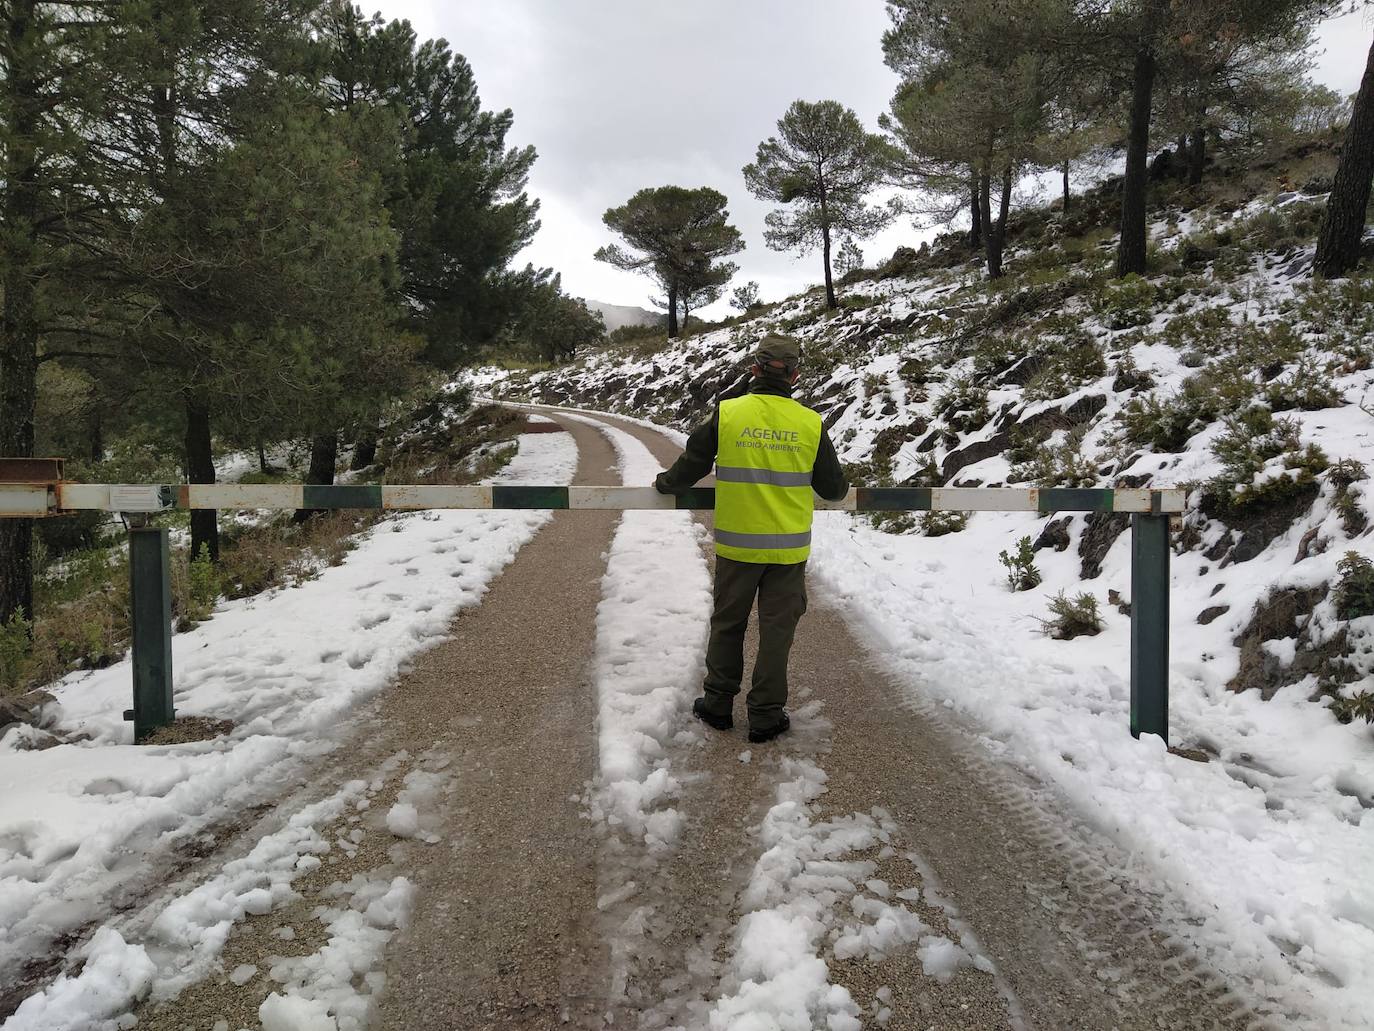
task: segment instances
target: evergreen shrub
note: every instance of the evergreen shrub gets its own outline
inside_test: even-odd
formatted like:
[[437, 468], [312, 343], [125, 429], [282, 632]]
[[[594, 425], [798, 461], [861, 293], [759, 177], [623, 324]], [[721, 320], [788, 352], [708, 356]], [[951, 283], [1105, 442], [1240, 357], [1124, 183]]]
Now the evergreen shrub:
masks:
[[922, 532], [925, 536], [934, 538], [961, 531], [967, 527], [970, 516], [968, 512], [946, 511], [929, 511], [921, 514], [919, 525]]
[[1081, 592], [1070, 599], [1062, 590], [1049, 602], [1050, 618], [1039, 620], [1046, 635], [1059, 640], [1066, 640], [1081, 636], [1094, 636], [1102, 631], [1103, 625], [1096, 598], [1091, 593]]
[[1338, 618], [1346, 621], [1374, 615], [1374, 561], [1351, 550], [1338, 563], [1340, 578], [1336, 586], [1334, 601]]
[[1152, 320], [1157, 303], [1156, 288], [1150, 281], [1136, 274], [1131, 274], [1124, 277], [1104, 283], [1092, 298], [1094, 308], [1107, 326], [1115, 330], [1126, 329], [1147, 324]]
[[998, 559], [1007, 570], [1006, 578], [1010, 589], [1014, 592], [1030, 590], [1039, 585], [1043, 578], [1040, 572], [1034, 563], [1034, 552], [1032, 540], [1029, 536], [1023, 536], [1017, 542], [1015, 552], [1001, 551]]
[[1318, 475], [1329, 467], [1330, 462], [1318, 446], [1309, 443], [1304, 449], [1300, 440], [1300, 426], [1292, 419], [1276, 419], [1266, 407], [1253, 406], [1225, 417], [1225, 429], [1213, 446], [1213, 453], [1222, 464], [1222, 472], [1204, 487], [1204, 500], [1214, 507], [1232, 510], [1291, 498], [1314, 487]]
[[0, 623], [0, 687], [11, 694], [20, 686], [31, 649], [32, 622], [16, 611], [7, 623]]

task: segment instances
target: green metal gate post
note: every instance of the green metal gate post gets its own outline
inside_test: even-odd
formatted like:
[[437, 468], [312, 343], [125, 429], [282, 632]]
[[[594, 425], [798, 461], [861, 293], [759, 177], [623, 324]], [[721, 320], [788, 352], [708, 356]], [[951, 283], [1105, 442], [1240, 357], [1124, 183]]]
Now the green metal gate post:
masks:
[[1130, 732], [1137, 739], [1142, 733], [1155, 734], [1168, 742], [1169, 595], [1169, 514], [1138, 513], [1132, 515], [1132, 569], [1130, 691]]
[[164, 528], [132, 527], [129, 532], [132, 630], [133, 709], [125, 712], [125, 719], [134, 721], [135, 742], [141, 742], [155, 729], [170, 724], [174, 718], [171, 640], [171, 593], [168, 531]]

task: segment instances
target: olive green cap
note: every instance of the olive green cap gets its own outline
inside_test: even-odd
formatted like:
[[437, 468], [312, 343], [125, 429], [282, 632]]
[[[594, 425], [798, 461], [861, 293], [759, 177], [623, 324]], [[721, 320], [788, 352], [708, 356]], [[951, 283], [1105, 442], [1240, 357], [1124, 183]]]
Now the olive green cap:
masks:
[[775, 369], [782, 367], [789, 371], [794, 370], [799, 366], [801, 359], [801, 343], [795, 338], [779, 334], [768, 334], [760, 341], [755, 351], [755, 361], [767, 370], [770, 366]]

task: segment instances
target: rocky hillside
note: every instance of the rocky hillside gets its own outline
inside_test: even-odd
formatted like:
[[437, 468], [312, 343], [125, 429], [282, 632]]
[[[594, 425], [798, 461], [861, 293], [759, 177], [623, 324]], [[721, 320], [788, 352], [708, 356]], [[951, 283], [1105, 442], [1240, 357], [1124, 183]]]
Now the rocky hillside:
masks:
[[[1309, 270], [1332, 157], [1328, 147], [1308, 143], [1272, 160], [1212, 169], [1210, 184], [1191, 189], [1162, 179], [1156, 185], [1150, 278], [1112, 278], [1116, 182], [1109, 181], [1078, 201], [1067, 219], [1056, 208], [1026, 211], [1011, 228], [1006, 278], [989, 283], [973, 253], [954, 234], [919, 252], [901, 248], [883, 267], [855, 272], [843, 280], [841, 308], [829, 312], [815, 290], [683, 341], [648, 340], [587, 355], [570, 365], [539, 373], [478, 373], [478, 387], [503, 396], [622, 412], [685, 429], [708, 416], [715, 395], [740, 378], [753, 341], [768, 330], [795, 334], [807, 347], [799, 398], [819, 410], [858, 482], [913, 485], [1185, 486], [1191, 507], [1175, 540], [1175, 661], [1229, 658], [1227, 687], [1274, 693], [1286, 685], [1328, 705], [1342, 721], [1371, 715], [1374, 632], [1374, 551], [1366, 458], [1374, 452], [1374, 280], [1367, 276], [1314, 284]], [[1030, 536], [1042, 592], [1087, 593], [1095, 603], [1120, 603], [1128, 582], [1101, 583], [1103, 568], [1125, 560], [1125, 517], [1096, 514], [1022, 520], [995, 514], [963, 516], [878, 517], [882, 530], [940, 538], [940, 550], [976, 567]], [[1177, 635], [1185, 620], [1198, 632]]]

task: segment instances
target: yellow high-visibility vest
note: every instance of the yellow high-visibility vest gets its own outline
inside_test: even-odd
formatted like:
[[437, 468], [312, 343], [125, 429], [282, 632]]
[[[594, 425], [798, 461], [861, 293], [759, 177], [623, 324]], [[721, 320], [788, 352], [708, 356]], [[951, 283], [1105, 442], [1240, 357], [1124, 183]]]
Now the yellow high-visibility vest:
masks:
[[793, 564], [805, 561], [809, 556], [814, 502], [812, 474], [823, 431], [821, 416], [793, 399], [784, 396], [756, 393], [722, 402], [719, 408], [718, 450], [716, 464], [715, 543], [717, 555], [743, 562]]

